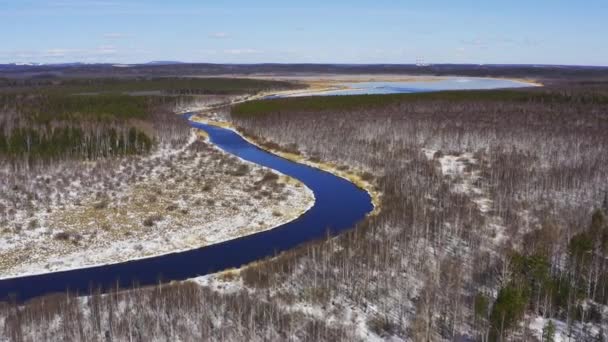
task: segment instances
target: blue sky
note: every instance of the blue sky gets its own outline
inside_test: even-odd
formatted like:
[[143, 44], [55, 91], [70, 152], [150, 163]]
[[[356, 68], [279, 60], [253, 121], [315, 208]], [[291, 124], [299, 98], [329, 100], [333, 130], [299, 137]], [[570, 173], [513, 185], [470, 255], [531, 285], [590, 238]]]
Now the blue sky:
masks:
[[0, 62], [114, 62], [129, 63], [162, 60], [176, 60], [193, 62], [242, 63], [274, 62], [287, 63], [411, 63], [421, 60], [431, 63], [508, 63], [608, 65], [608, 0], [563, 1], [559, 0], [464, 1], [402, 0], [299, 1], [251, 0], [204, 1], [182, 0], [165, 1], [155, 0], [0, 0]]

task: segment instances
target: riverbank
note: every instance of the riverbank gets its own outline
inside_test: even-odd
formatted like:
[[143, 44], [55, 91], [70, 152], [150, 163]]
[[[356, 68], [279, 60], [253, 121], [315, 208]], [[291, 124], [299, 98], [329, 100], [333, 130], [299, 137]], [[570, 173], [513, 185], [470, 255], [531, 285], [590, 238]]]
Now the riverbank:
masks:
[[[309, 210], [314, 204], [314, 193], [300, 182], [288, 176], [232, 156], [206, 141], [206, 132], [196, 131], [187, 146], [176, 150], [165, 149], [131, 166], [127, 163], [118, 167], [119, 173], [112, 178], [122, 184], [104, 192], [108, 197], [100, 197], [83, 192], [74, 200], [53, 208], [51, 212], [37, 215], [37, 226], [20, 233], [0, 232], [0, 279], [5, 279], [106, 265], [176, 253], [211, 245], [275, 228], [293, 220]], [[104, 189], [106, 183], [102, 182], [91, 187]], [[69, 190], [76, 195], [80, 188], [75, 186]]]
[[231, 123], [226, 121], [218, 121], [206, 118], [199, 114], [191, 116], [190, 120], [231, 130], [237, 133], [250, 143], [266, 151], [288, 160], [302, 164], [328, 172], [334, 175], [347, 180], [354, 184], [359, 188], [365, 191], [371, 196], [374, 209], [370, 215], [376, 215], [380, 209], [381, 199], [382, 195], [373, 183], [373, 176], [362, 172], [352, 171], [340, 166], [328, 162], [314, 161], [301, 154], [281, 150], [271, 146], [259, 138], [248, 135], [240, 130]]

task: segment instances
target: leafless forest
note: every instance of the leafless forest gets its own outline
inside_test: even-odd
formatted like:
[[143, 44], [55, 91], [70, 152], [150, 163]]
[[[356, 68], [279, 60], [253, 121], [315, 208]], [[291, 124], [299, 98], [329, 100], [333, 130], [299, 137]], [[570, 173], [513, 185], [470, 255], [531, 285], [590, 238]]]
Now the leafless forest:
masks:
[[[608, 110], [604, 90], [598, 87], [553, 88], [526, 96], [488, 96], [481, 92], [477, 101], [469, 94], [444, 100], [441, 96], [406, 96], [387, 105], [377, 104], [364, 109], [339, 110], [343, 103], [330, 104], [327, 110], [272, 112], [260, 115], [246, 115], [248, 108], [239, 109], [234, 119], [248, 134], [267, 138], [284, 146], [298, 146], [305, 155], [363, 169], [377, 176], [377, 186], [383, 195], [380, 215], [367, 220], [355, 231], [337, 239], [339, 253], [328, 244], [311, 247], [293, 255], [256, 268], [261, 278], [271, 277], [270, 284], [282, 283], [281, 276], [291, 280], [298, 291], [306, 291], [309, 274], [315, 273], [325, 282], [329, 299], [338, 296], [378, 312], [382, 324], [373, 324], [379, 334], [408, 336], [414, 340], [452, 339], [460, 335], [474, 336], [479, 339], [528, 338], [525, 325], [518, 325], [526, 313], [586, 323], [605, 324], [604, 312], [606, 281], [603, 240], [606, 233], [605, 193], [608, 177]], [[491, 301], [513, 288], [523, 305]], [[293, 103], [294, 107], [309, 108], [311, 99]], [[423, 279], [419, 285], [413, 279]]]
[[366, 106], [343, 106], [345, 99], [317, 107], [317, 98], [276, 100], [281, 111], [255, 101], [234, 109], [231, 120], [248, 135], [290, 150], [296, 149], [310, 159], [327, 161], [374, 176], [375, 187], [382, 199], [379, 214], [369, 217], [349, 232], [329, 240], [313, 242], [272, 259], [215, 277], [220, 286], [200, 287], [193, 282], [78, 299], [62, 295], [41, 299], [23, 306], [6, 303], [0, 310], [0, 329], [6, 340], [196, 340], [350, 340], [397, 337], [414, 341], [456, 340], [460, 338], [497, 341], [540, 339], [531, 331], [529, 322], [538, 316], [566, 323], [573, 340], [603, 340], [607, 326], [608, 280], [605, 258], [608, 248], [608, 201], [605, 194], [608, 187], [608, 90], [601, 83], [574, 86], [558, 85], [542, 90], [522, 90], [502, 96], [501, 91], [468, 93], [464, 96], [435, 94], [431, 96], [376, 97]]

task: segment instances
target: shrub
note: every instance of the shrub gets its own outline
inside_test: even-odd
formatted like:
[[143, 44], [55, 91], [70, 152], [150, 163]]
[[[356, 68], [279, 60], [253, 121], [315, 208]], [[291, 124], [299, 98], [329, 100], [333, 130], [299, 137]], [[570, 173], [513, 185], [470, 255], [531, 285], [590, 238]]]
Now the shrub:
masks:
[[271, 279], [269, 273], [270, 272], [260, 271], [256, 265], [255, 265], [244, 268], [241, 272], [241, 275], [243, 279], [244, 284], [249, 287], [256, 288], [268, 288], [271, 283]]
[[83, 239], [82, 235], [81, 235], [77, 233], [74, 233], [70, 234], [70, 235], [72, 243], [76, 245]]
[[321, 161], [320, 157], [316, 156], [313, 156], [309, 157], [309, 160], [314, 163], [320, 163]]
[[241, 164], [236, 170], [232, 172], [232, 175], [240, 177], [243, 176], [247, 175], [250, 171], [250, 167], [248, 165], [244, 164]]
[[373, 180], [374, 178], [374, 177], [371, 173], [367, 172], [363, 172], [361, 176], [361, 179], [368, 182]]
[[238, 270], [226, 270], [218, 275], [218, 278], [223, 281], [225, 282], [229, 282], [234, 280], [239, 277], [240, 274]]
[[162, 215], [158, 214], [153, 214], [144, 219], [143, 224], [143, 225], [147, 227], [151, 227], [155, 225], [157, 222], [163, 220], [164, 217]]
[[53, 238], [57, 240], [64, 241], [68, 241], [70, 238], [70, 233], [66, 232], [59, 232], [55, 234], [54, 234]]
[[32, 219], [28, 224], [28, 228], [31, 229], [36, 229], [39, 225], [38, 221], [36, 219]]
[[271, 171], [267, 171], [264, 175], [260, 181], [260, 183], [273, 182], [278, 180], [279, 179], [279, 175]]
[[350, 168], [349, 167], [348, 165], [338, 165], [337, 168], [337, 170], [342, 171], [346, 171]]
[[110, 202], [106, 199], [104, 199], [100, 201], [93, 204], [93, 208], [98, 210], [105, 209], [108, 207], [109, 203]]
[[388, 337], [393, 335], [398, 331], [398, 326], [392, 322], [388, 317], [379, 317], [377, 314], [368, 319], [367, 324], [370, 330], [379, 336], [384, 337]]

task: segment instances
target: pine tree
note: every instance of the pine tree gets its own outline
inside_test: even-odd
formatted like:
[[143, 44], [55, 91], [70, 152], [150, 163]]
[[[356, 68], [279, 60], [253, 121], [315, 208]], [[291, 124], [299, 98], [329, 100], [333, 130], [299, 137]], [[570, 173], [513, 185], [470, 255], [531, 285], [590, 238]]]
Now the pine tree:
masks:
[[547, 324], [544, 326], [542, 336], [542, 341], [545, 342], [554, 342], [555, 336], [555, 326], [552, 320], [549, 320]]

